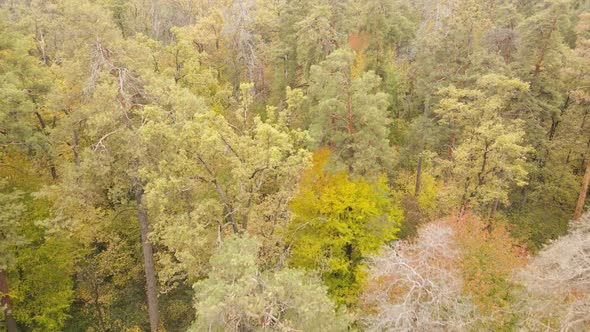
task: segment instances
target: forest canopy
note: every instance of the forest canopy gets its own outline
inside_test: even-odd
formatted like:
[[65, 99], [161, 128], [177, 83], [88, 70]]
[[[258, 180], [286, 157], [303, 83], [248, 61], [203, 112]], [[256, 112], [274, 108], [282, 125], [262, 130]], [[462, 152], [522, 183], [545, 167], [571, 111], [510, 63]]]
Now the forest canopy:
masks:
[[540, 331], [590, 331], [590, 213], [590, 102], [590, 2], [583, 0], [95, 0], [0, 0], [0, 331]]

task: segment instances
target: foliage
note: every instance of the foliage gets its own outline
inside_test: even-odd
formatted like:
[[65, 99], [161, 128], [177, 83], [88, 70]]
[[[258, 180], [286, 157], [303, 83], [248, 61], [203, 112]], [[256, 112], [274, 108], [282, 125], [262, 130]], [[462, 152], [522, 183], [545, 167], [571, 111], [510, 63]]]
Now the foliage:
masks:
[[[571, 216], [589, 205], [586, 187], [590, 154], [590, 20], [588, 0], [503, 1], [465, 0], [290, 0], [156, 0], [13, 0], [0, 3], [0, 264], [3, 292], [10, 296], [19, 331], [185, 330], [193, 320], [199, 330], [211, 322], [218, 329], [356, 329], [368, 324], [375, 329], [435, 329], [464, 330], [467, 321], [477, 330], [550, 329], [577, 329], [586, 289], [562, 284], [577, 268], [566, 259], [577, 255], [558, 243], [569, 227]], [[564, 256], [553, 296], [535, 290], [530, 279], [511, 279], [512, 271], [522, 267], [525, 243], [539, 274], [545, 274], [551, 249], [540, 250], [551, 240]], [[191, 285], [212, 285], [228, 292], [232, 284], [216, 277], [239, 272], [243, 287], [239, 301]], [[219, 263], [242, 258], [233, 241], [250, 243], [253, 236], [258, 244], [250, 246], [248, 269]], [[359, 317], [358, 323], [342, 318], [326, 296]], [[230, 301], [238, 307], [223, 307], [223, 317], [234, 319], [225, 326], [217, 310]], [[415, 272], [428, 281], [412, 291]], [[540, 302], [557, 309], [549, 314]], [[577, 242], [576, 230], [565, 238]]]
[[[169, 248], [173, 257], [163, 255], [161, 261], [164, 267], [162, 282], [175, 282], [174, 278], [184, 275], [193, 280], [202, 275], [212, 247], [230, 233], [248, 233], [258, 235], [263, 242], [265, 263], [270, 264], [277, 259], [283, 241], [273, 229], [285, 223], [287, 206], [296, 188], [289, 181], [300, 173], [308, 164], [309, 152], [303, 148], [308, 139], [307, 132], [288, 127], [288, 110], [280, 113], [269, 107], [266, 121], [251, 113], [249, 97], [252, 85], [242, 85], [242, 93], [238, 109], [226, 117], [207, 109], [170, 122], [155, 117], [142, 128], [142, 135], [154, 156], [167, 156], [142, 169], [142, 173], [149, 182], [145, 192], [155, 220], [155, 241]], [[161, 152], [161, 142], [167, 142], [171, 148]]]
[[333, 331], [346, 330], [348, 318], [341, 313], [337, 313], [327, 295], [327, 291], [318, 278], [309, 275], [301, 270], [285, 269], [278, 271], [261, 271], [257, 263], [261, 244], [255, 238], [245, 235], [241, 237], [235, 236], [226, 240], [211, 258], [210, 262], [212, 269], [207, 279], [200, 281], [194, 285], [196, 293], [195, 297], [196, 321], [189, 331], [211, 330], [216, 331], [271, 330], [328, 330]]
[[525, 133], [514, 109], [522, 93], [527, 91], [527, 84], [517, 79], [512, 79], [499, 75], [492, 74], [481, 77], [476, 84], [479, 89], [468, 90], [451, 87], [441, 90], [442, 98], [435, 112], [441, 116], [440, 122], [452, 127], [461, 128], [462, 135], [454, 152], [451, 165], [458, 192], [465, 207], [473, 201], [479, 209], [496, 201], [508, 205], [508, 191], [511, 186], [522, 186], [526, 184], [527, 173], [526, 164], [526, 156], [530, 149], [524, 141]]
[[487, 231], [485, 223], [479, 219], [468, 215], [462, 219], [454, 221], [456, 225], [456, 240], [463, 253], [458, 263], [464, 282], [465, 292], [471, 296], [481, 312], [482, 318], [478, 325], [480, 329], [501, 331], [514, 329], [518, 319], [519, 301], [516, 295], [519, 285], [511, 279], [512, 270], [522, 266], [526, 263], [526, 250], [514, 240], [502, 225], [496, 225], [491, 232]]
[[[47, 200], [35, 198], [31, 191], [36, 190], [40, 184], [33, 167], [23, 158], [16, 155], [10, 158], [5, 157], [6, 167], [1, 169], [1, 194], [0, 233], [3, 237], [0, 241], [1, 259], [1, 269], [7, 271], [9, 282], [9, 293], [13, 302], [13, 315], [19, 323], [25, 324], [33, 331], [61, 331], [70, 315], [69, 311], [74, 299], [74, 283], [72, 279], [76, 257], [76, 245], [61, 234], [51, 234], [37, 223], [48, 217], [51, 206]], [[23, 172], [18, 169], [24, 166]]]
[[310, 87], [309, 92], [313, 100], [313, 119], [309, 130], [319, 146], [327, 146], [334, 151], [333, 156], [337, 169], [345, 169], [352, 173], [363, 175], [379, 174], [386, 171], [392, 166], [393, 150], [389, 145], [388, 132], [389, 118], [387, 114], [388, 98], [386, 94], [378, 90], [381, 79], [373, 71], [365, 72], [354, 78], [351, 71], [353, 56], [349, 50], [339, 49], [330, 54], [327, 59], [311, 69]]
[[363, 293], [363, 309], [371, 314], [364, 320], [369, 330], [395, 330], [404, 331], [409, 329], [446, 330], [468, 330], [472, 328], [486, 330], [512, 330], [517, 327], [522, 316], [519, 284], [512, 279], [512, 271], [523, 266], [525, 253], [502, 227], [496, 227], [492, 233], [485, 230], [485, 223], [472, 216], [461, 219], [440, 220], [421, 226], [415, 239], [398, 242], [390, 247], [385, 247], [382, 254], [372, 258], [368, 270], [368, 282]]
[[30, 246], [20, 249], [17, 263], [15, 267], [20, 278], [13, 278], [15, 318], [21, 323], [31, 327], [32, 331], [61, 331], [69, 316], [68, 312], [74, 298], [74, 283], [71, 277], [74, 271], [74, 262], [71, 251], [73, 246], [65, 239], [48, 238], [39, 245]]
[[290, 205], [293, 216], [287, 235], [291, 240], [289, 247], [291, 257], [289, 261], [291, 265], [311, 269], [317, 269], [329, 288], [332, 295], [341, 303], [350, 304], [354, 302], [363, 279], [363, 273], [361, 269], [363, 258], [379, 249], [382, 244], [395, 239], [402, 216], [401, 210], [393, 206], [384, 179], [371, 183], [358, 179], [351, 178], [344, 172], [331, 174], [324, 169], [325, 165], [329, 158], [329, 150], [320, 150], [314, 153], [314, 165], [303, 174], [302, 188]]
[[0, 115], [0, 139], [0, 158], [9, 151], [14, 151], [37, 156], [34, 160], [41, 164], [52, 164], [49, 143], [46, 136], [47, 132], [46, 123], [40, 121], [45, 117], [44, 104], [47, 92], [52, 88], [48, 69], [42, 66], [39, 59], [29, 54], [34, 48], [33, 43], [24, 35], [9, 28], [8, 20], [5, 20], [5, 13], [0, 12], [1, 21], [0, 26], [0, 105], [1, 110]]
[[23, 193], [14, 189], [6, 192], [7, 183], [4, 181], [0, 181], [0, 200], [1, 204], [0, 209], [0, 232], [1, 236], [0, 241], [0, 248], [3, 253], [0, 263], [0, 269], [4, 270], [13, 265], [15, 259], [13, 253], [18, 246], [23, 244], [24, 240], [17, 230], [18, 222], [24, 211], [24, 206], [21, 201]]

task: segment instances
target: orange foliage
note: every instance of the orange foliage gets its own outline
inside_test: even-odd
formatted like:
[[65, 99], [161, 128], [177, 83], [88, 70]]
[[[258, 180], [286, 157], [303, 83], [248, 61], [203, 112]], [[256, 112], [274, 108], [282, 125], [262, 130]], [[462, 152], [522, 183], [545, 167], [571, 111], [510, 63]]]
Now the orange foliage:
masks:
[[523, 266], [527, 263], [527, 252], [522, 245], [517, 242], [502, 225], [495, 225], [491, 232], [488, 231], [486, 222], [467, 212], [463, 217], [450, 219], [446, 221], [455, 231], [455, 238], [462, 252], [459, 262], [459, 268], [462, 272], [465, 291], [471, 295], [482, 311], [493, 316], [499, 315], [503, 312], [502, 308], [510, 305], [512, 301], [512, 291], [515, 286], [511, 281], [511, 275], [514, 270]]
[[368, 46], [369, 42], [370, 36], [368, 32], [356, 32], [358, 33], [353, 33], [349, 34], [348, 39], [348, 43], [352, 50], [356, 52], [360, 52], [362, 51]]

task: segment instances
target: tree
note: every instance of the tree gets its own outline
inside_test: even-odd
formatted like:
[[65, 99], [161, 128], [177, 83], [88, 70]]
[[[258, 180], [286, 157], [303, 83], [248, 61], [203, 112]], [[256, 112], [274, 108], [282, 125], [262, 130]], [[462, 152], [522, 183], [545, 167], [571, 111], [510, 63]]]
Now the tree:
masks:
[[[586, 159], [586, 167], [582, 179], [578, 198], [574, 214], [574, 220], [581, 216], [590, 180], [590, 152], [587, 151], [590, 146], [590, 136], [585, 135], [590, 127], [590, 122], [588, 118], [590, 111], [588, 106], [590, 105], [590, 89], [586, 83], [590, 83], [590, 70], [588, 69], [590, 65], [590, 14], [586, 13], [580, 15], [580, 20], [576, 28], [577, 37], [576, 47], [574, 50], [575, 59], [570, 66], [567, 77], [572, 77], [575, 84], [568, 97], [572, 99], [574, 105], [578, 108], [585, 109], [581, 115], [574, 109], [575, 113], [570, 116], [577, 119], [582, 118], [581, 123], [573, 133], [578, 136], [574, 138], [574, 147], [578, 148], [582, 147], [582, 160]], [[573, 149], [571, 146], [568, 151], [568, 159]]]
[[14, 301], [14, 315], [20, 325], [29, 327], [33, 331], [50, 331], [54, 332], [63, 331], [65, 325], [70, 316], [69, 310], [74, 300], [74, 281], [72, 277], [76, 260], [75, 243], [64, 237], [48, 235], [44, 229], [37, 227], [31, 221], [25, 226], [27, 237], [31, 244], [19, 248], [17, 261], [10, 276], [15, 278], [13, 284], [16, 295]]
[[576, 220], [581, 217], [588, 188], [590, 181], [590, 158], [587, 162], [586, 170], [585, 171], [582, 180], [579, 197], [577, 202], [576, 207], [574, 214], [573, 219]]
[[243, 84], [241, 100], [223, 116], [205, 107], [172, 119], [162, 113], [162, 117], [155, 116], [143, 127], [143, 136], [148, 144], [149, 153], [153, 156], [156, 167], [147, 167], [142, 171], [149, 183], [146, 189], [146, 195], [155, 219], [156, 241], [169, 248], [173, 255], [170, 275], [183, 276], [195, 281], [203, 273], [212, 248], [230, 234], [250, 234], [259, 236], [263, 246], [262, 253], [266, 264], [275, 264], [280, 254], [284, 240], [278, 230], [288, 222], [288, 205], [297, 188], [292, 182], [309, 163], [309, 153], [305, 148], [309, 140], [307, 132], [289, 128], [288, 123], [290, 107], [280, 112], [271, 106], [267, 109], [265, 122], [251, 111], [251, 84]]
[[373, 70], [382, 80], [382, 91], [386, 91], [389, 95], [389, 111], [393, 114], [399, 115], [407, 108], [405, 96], [409, 91], [408, 66], [403, 62], [417, 27], [416, 19], [417, 15], [415, 6], [405, 0], [387, 1], [377, 0], [369, 1], [354, 1], [352, 6], [359, 12], [355, 20], [355, 30], [348, 35], [348, 42], [355, 54], [355, 66], [360, 70]]
[[0, 223], [0, 249], [3, 254], [0, 260], [0, 303], [6, 327], [7, 332], [16, 332], [17, 327], [13, 312], [11, 295], [8, 288], [7, 271], [8, 267], [15, 265], [14, 249], [25, 240], [17, 233], [17, 226], [18, 220], [24, 211], [24, 206], [20, 201], [23, 192], [15, 191], [10, 191], [6, 192], [6, 184], [4, 180], [0, 180], [0, 200], [1, 204]]
[[521, 303], [518, 293], [520, 286], [512, 277], [512, 272], [525, 265], [527, 253], [525, 248], [514, 239], [502, 224], [498, 224], [490, 231], [488, 227], [489, 221], [467, 214], [461, 218], [449, 220], [455, 231], [455, 239], [461, 252], [457, 264], [461, 272], [465, 293], [469, 295], [478, 308], [480, 318], [473, 327], [479, 330], [514, 330], [518, 322], [518, 315]]
[[234, 235], [226, 240], [210, 259], [211, 271], [207, 278], [195, 284], [195, 307], [197, 314], [196, 320], [190, 331], [200, 331], [204, 330], [219, 331], [272, 330], [282, 331], [287, 330], [302, 330], [306, 331], [317, 330], [343, 331], [347, 329], [348, 317], [334, 309], [334, 305], [328, 297], [326, 288], [317, 277], [313, 277], [302, 271], [288, 268], [276, 271], [262, 271], [258, 265], [257, 260], [261, 242], [248, 235], [238, 236]]
[[[64, 195], [70, 198], [66, 200], [56, 200], [56, 215], [58, 221], [70, 219], [74, 221], [69, 230], [80, 235], [92, 228], [97, 220], [104, 220], [105, 210], [134, 207], [137, 217], [143, 255], [149, 318], [152, 332], [159, 328], [158, 296], [156, 275], [152, 244], [148, 236], [150, 232], [149, 218], [143, 198], [145, 182], [139, 173], [141, 167], [150, 161], [145, 152], [145, 145], [142, 141], [140, 133], [146, 111], [150, 104], [158, 104], [166, 93], [166, 89], [173, 91], [184, 90], [174, 86], [174, 82], [154, 78], [149, 71], [135, 71], [134, 66], [146, 58], [134, 58], [135, 62], [126, 56], [138, 54], [136, 48], [143, 49], [132, 43], [124, 43], [116, 38], [110, 39], [107, 32], [104, 39], [97, 37], [89, 47], [93, 55], [86, 63], [80, 64], [89, 66], [91, 70], [88, 85], [83, 89], [73, 90], [71, 94], [84, 93], [83, 104], [76, 113], [78, 124], [82, 124], [84, 145], [80, 144], [74, 151], [76, 163], [64, 166], [64, 179], [56, 188], [48, 189], [49, 195]], [[187, 98], [178, 98], [170, 105], [171, 109], [182, 108]], [[180, 91], [177, 96], [183, 96]]]
[[416, 238], [411, 241], [402, 241], [385, 248], [384, 252], [378, 256], [373, 256], [369, 261], [367, 282], [362, 297], [365, 310], [373, 313], [364, 319], [369, 331], [402, 331], [415, 330], [426, 331], [465, 330], [479, 319], [478, 309], [468, 295], [464, 295], [462, 277], [456, 263], [461, 253], [454, 237], [454, 230], [449, 226], [439, 222], [426, 225], [419, 230]]
[[329, 54], [341, 46], [347, 33], [348, 25], [344, 23], [346, 11], [346, 2], [338, 2], [322, 1], [315, 3], [305, 0], [300, 3], [293, 3], [307, 9], [295, 24], [297, 60], [302, 69], [305, 79], [310, 73], [310, 68], [314, 65], [325, 59]]
[[324, 169], [330, 155], [327, 150], [320, 150], [314, 154], [314, 165], [306, 171], [301, 181], [301, 189], [290, 205], [290, 209], [293, 214], [287, 233], [289, 240], [287, 249], [290, 253], [289, 262], [292, 266], [318, 270], [338, 303], [354, 303], [363, 279], [362, 266], [364, 257], [375, 252], [385, 243], [394, 239], [402, 216], [401, 211], [393, 205], [389, 197], [385, 180], [382, 178], [372, 183], [359, 178], [352, 178], [345, 172], [331, 174]]
[[336, 168], [346, 167], [348, 172], [363, 175], [373, 175], [388, 171], [392, 165], [393, 151], [389, 144], [388, 133], [389, 117], [387, 113], [388, 95], [379, 91], [380, 79], [374, 72], [365, 72], [354, 78], [351, 71], [353, 55], [349, 50], [338, 49], [331, 54], [320, 65], [312, 66], [311, 73], [309, 92], [313, 105], [311, 110], [312, 120], [310, 127], [310, 131], [316, 142], [316, 146], [326, 146], [331, 149]]
[[57, 180], [57, 174], [48, 136], [51, 125], [43, 108], [46, 96], [51, 86], [48, 70], [42, 66], [40, 61], [30, 54], [34, 49], [33, 43], [21, 33], [16, 32], [10, 28], [2, 13], [3, 23], [0, 24], [0, 107], [3, 111], [0, 114], [0, 157], [5, 153], [15, 151], [35, 156], [35, 160], [49, 171], [53, 180]]
[[585, 330], [590, 322], [590, 317], [588, 309], [590, 305], [590, 235], [590, 214], [585, 214], [575, 225], [568, 234], [548, 245], [524, 268], [520, 270], [517, 276], [517, 280], [523, 282], [527, 290], [523, 297], [527, 300], [521, 325], [524, 329], [531, 330], [545, 329], [554, 331]]
[[534, 5], [533, 11], [517, 28], [521, 41], [514, 65], [518, 69], [520, 78], [530, 84], [529, 90], [532, 98], [527, 99], [526, 107], [529, 111], [530, 116], [525, 123], [527, 134], [527, 143], [535, 149], [532, 159], [536, 167], [532, 167], [529, 176], [528, 185], [523, 188], [521, 205], [526, 205], [528, 201], [529, 191], [538, 190], [542, 192], [546, 191], [545, 186], [560, 186], [552, 181], [551, 174], [563, 168], [551, 167], [550, 154], [556, 152], [549, 149], [549, 145], [555, 138], [555, 131], [561, 119], [562, 111], [567, 108], [567, 91], [560, 77], [559, 73], [564, 64], [565, 55], [567, 48], [563, 41], [563, 34], [562, 27], [566, 19], [568, 4], [564, 1], [555, 1], [543, 1]]
[[453, 86], [440, 90], [443, 96], [435, 113], [441, 117], [439, 123], [460, 128], [460, 133], [457, 139], [458, 144], [453, 154], [451, 165], [456, 187], [461, 198], [461, 211], [465, 211], [474, 199], [479, 208], [485, 207], [489, 208], [489, 220], [493, 218], [499, 203], [509, 204], [508, 192], [512, 185], [522, 186], [526, 183], [527, 171], [525, 165], [526, 157], [531, 148], [525, 146], [523, 124], [519, 117], [518, 99], [527, 89], [527, 84], [517, 79], [510, 79], [502, 75], [490, 74], [479, 79], [477, 85], [478, 89], [458, 89]]
[[71, 278], [76, 257], [75, 242], [61, 234], [50, 234], [42, 222], [48, 217], [51, 205], [48, 201], [36, 198], [34, 192], [44, 183], [53, 181], [44, 175], [42, 170], [34, 167], [32, 161], [12, 150], [10, 153], [3, 156], [0, 171], [0, 194], [2, 202], [2, 212], [0, 218], [0, 249], [3, 253], [0, 259], [3, 308], [6, 312], [5, 319], [9, 331], [15, 331], [17, 322], [20, 328], [27, 328], [33, 331], [62, 331], [68, 316], [69, 308], [73, 301], [73, 282]]

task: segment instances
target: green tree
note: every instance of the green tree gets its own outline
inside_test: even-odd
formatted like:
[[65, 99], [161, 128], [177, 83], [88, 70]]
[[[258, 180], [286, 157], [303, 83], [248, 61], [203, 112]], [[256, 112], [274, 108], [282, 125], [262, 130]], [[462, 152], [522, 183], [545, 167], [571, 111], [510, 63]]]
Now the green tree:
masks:
[[4, 13], [0, 13], [2, 20], [0, 24], [0, 92], [0, 134], [0, 158], [4, 152], [16, 151], [28, 154], [39, 164], [49, 170], [52, 178], [57, 180], [57, 173], [51, 147], [51, 141], [47, 138], [51, 125], [44, 110], [44, 104], [46, 96], [51, 87], [49, 72], [36, 57], [30, 55], [34, 50], [33, 42], [27, 36], [15, 31], [9, 24]]
[[2, 253], [0, 260], [0, 281], [5, 318], [8, 331], [16, 331], [16, 322], [20, 327], [35, 331], [61, 331], [69, 317], [68, 311], [73, 301], [74, 286], [71, 278], [76, 258], [75, 242], [62, 233], [52, 234], [42, 223], [49, 215], [51, 202], [36, 198], [34, 193], [45, 181], [49, 181], [37, 167], [25, 157], [13, 151], [3, 156], [0, 166], [0, 193], [2, 204], [0, 219], [0, 249]]
[[393, 161], [393, 150], [389, 143], [388, 134], [389, 117], [387, 113], [388, 98], [387, 94], [379, 91], [380, 79], [373, 71], [365, 72], [356, 77], [352, 75], [353, 54], [347, 50], [339, 49], [330, 54], [326, 60], [311, 69], [309, 93], [312, 102], [310, 131], [318, 146], [327, 146], [332, 150], [336, 168], [344, 167], [351, 173], [363, 175], [374, 175], [389, 171]]
[[459, 196], [462, 212], [475, 202], [475, 208], [488, 210], [490, 221], [494, 216], [499, 203], [509, 204], [509, 191], [512, 186], [524, 186], [527, 178], [526, 158], [530, 150], [524, 139], [525, 134], [522, 121], [518, 119], [518, 100], [528, 90], [528, 85], [517, 79], [511, 79], [501, 75], [491, 74], [478, 79], [477, 89], [458, 89], [453, 86], [440, 90], [443, 97], [435, 111], [441, 118], [439, 123], [459, 128], [458, 144], [453, 154], [451, 165], [455, 184]]
[[[132, 41], [126, 42], [113, 38], [106, 31], [104, 36], [95, 37], [91, 45], [84, 44], [93, 56], [78, 64], [83, 68], [90, 68], [90, 74], [83, 83], [83, 88], [59, 91], [65, 94], [55, 98], [79, 98], [80, 103], [75, 111], [63, 122], [64, 126], [55, 131], [56, 136], [65, 134], [72, 129], [66, 126], [73, 120], [80, 130], [73, 138], [75, 145], [73, 163], [64, 163], [64, 179], [56, 186], [47, 190], [51, 197], [68, 197], [56, 201], [54, 224], [76, 234], [87, 243], [91, 243], [98, 230], [97, 223], [108, 221], [109, 211], [132, 208], [136, 211], [143, 254], [149, 318], [152, 331], [159, 329], [158, 297], [156, 274], [152, 243], [149, 238], [150, 228], [149, 216], [143, 201], [145, 181], [139, 173], [141, 167], [151, 162], [141, 135], [141, 128], [145, 121], [146, 112], [161, 105], [171, 110], [185, 109], [187, 103], [193, 102], [197, 99], [170, 79], [155, 77], [152, 68], [145, 69], [142, 65], [149, 61], [149, 53], [138, 56], [145, 48]], [[72, 76], [65, 74], [66, 82], [73, 85]]]
[[[169, 248], [174, 257], [167, 266], [172, 269], [166, 273], [171, 277], [180, 274], [195, 280], [205, 271], [206, 261], [215, 242], [221, 241], [226, 235], [247, 233], [259, 236], [263, 243], [262, 253], [267, 264], [277, 260], [282, 248], [282, 239], [277, 230], [283, 227], [288, 221], [287, 207], [296, 189], [291, 181], [308, 165], [310, 156], [305, 147], [309, 141], [307, 132], [296, 129], [290, 129], [288, 125], [290, 107], [280, 112], [269, 106], [265, 122], [251, 111], [251, 84], [243, 84], [241, 101], [224, 116], [204, 107], [187, 114], [170, 119], [163, 112], [160, 117], [155, 116], [143, 127], [143, 135], [154, 158], [159, 160], [154, 168], [145, 168], [142, 172], [149, 182], [146, 191], [150, 208], [155, 218], [156, 240]], [[163, 151], [162, 146], [163, 142], [167, 144]]]
[[302, 1], [303, 3], [307, 2], [308, 8], [306, 15], [301, 20], [296, 23], [297, 49], [297, 57], [300, 64], [303, 68], [303, 72], [307, 74], [312, 65], [320, 62], [329, 54], [336, 49], [341, 41], [342, 31], [340, 31], [334, 26], [335, 20], [334, 19], [337, 14], [333, 6], [338, 6], [337, 4], [323, 1], [319, 3], [313, 4], [307, 1]]
[[300, 270], [287, 268], [276, 271], [262, 271], [257, 262], [261, 244], [255, 238], [245, 235], [241, 237], [234, 236], [226, 240], [210, 259], [211, 271], [207, 278], [195, 284], [195, 307], [197, 314], [196, 320], [190, 331], [223, 331], [268, 330], [276, 331], [293, 330], [314, 331], [319, 330], [342, 331], [347, 329], [349, 318], [335, 309], [327, 294], [327, 290], [320, 280]]
[[535, 5], [532, 12], [517, 28], [522, 40], [516, 58], [515, 65], [521, 79], [530, 83], [530, 93], [532, 98], [528, 99], [526, 107], [530, 110], [525, 123], [528, 144], [534, 147], [534, 165], [529, 176], [528, 185], [523, 188], [521, 205], [525, 206], [537, 196], [551, 188], [560, 187], [559, 178], [551, 176], [562, 169], [551, 167], [550, 157], [552, 152], [550, 146], [555, 138], [556, 130], [561, 118], [561, 114], [567, 106], [567, 90], [560, 78], [560, 71], [563, 66], [567, 47], [564, 43], [562, 29], [567, 20], [568, 3], [564, 1], [555, 1], [542, 1]]
[[0, 200], [1, 204], [0, 221], [0, 249], [3, 254], [0, 258], [0, 303], [7, 332], [16, 332], [16, 320], [15, 322], [12, 306], [12, 296], [9, 290], [7, 275], [7, 269], [14, 266], [15, 262], [14, 251], [16, 247], [24, 242], [22, 236], [18, 234], [17, 229], [18, 221], [24, 211], [24, 205], [20, 201], [22, 196], [22, 192], [14, 190], [6, 191], [6, 182], [2, 179], [0, 182]]

